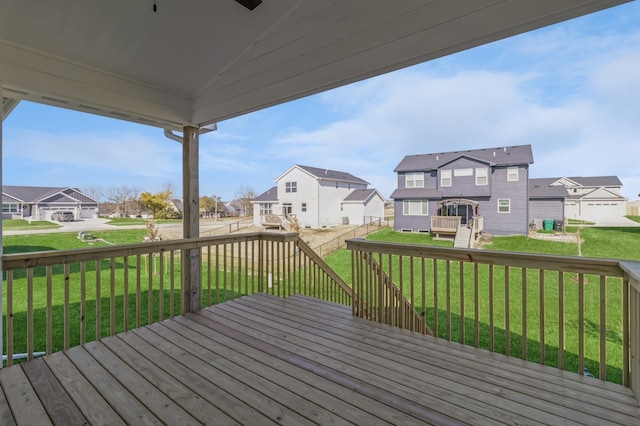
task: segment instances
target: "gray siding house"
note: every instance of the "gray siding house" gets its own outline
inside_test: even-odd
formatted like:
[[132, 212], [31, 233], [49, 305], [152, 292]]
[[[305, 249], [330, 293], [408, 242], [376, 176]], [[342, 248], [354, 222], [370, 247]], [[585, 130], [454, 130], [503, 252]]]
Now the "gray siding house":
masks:
[[2, 186], [2, 193], [3, 198], [2, 215], [3, 219], [15, 219], [28, 218], [34, 220], [51, 220], [51, 215], [57, 211], [72, 211], [75, 219], [98, 217], [98, 202], [83, 193], [77, 188], [64, 187], [41, 187], [19, 186]]
[[397, 174], [398, 186], [391, 196], [394, 201], [395, 224], [393, 229], [400, 231], [431, 232], [440, 217], [444, 223], [448, 217], [459, 218], [461, 225], [467, 225], [474, 221], [482, 226], [485, 231], [496, 235], [527, 234], [529, 227], [529, 165], [533, 163], [532, 149], [530, 145], [515, 146], [406, 156], [394, 170]]
[[566, 189], [562, 186], [552, 185], [557, 179], [553, 178], [538, 178], [529, 180], [529, 217], [537, 229], [542, 229], [542, 221], [552, 218], [555, 222], [559, 221], [564, 224], [566, 219], [565, 210], [565, 201], [569, 195]]

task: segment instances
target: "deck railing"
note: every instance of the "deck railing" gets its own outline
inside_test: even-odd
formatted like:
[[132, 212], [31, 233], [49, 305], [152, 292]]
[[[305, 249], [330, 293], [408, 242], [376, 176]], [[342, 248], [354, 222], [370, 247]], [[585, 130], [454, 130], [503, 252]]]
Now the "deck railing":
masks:
[[24, 354], [28, 360], [37, 352], [50, 353], [148, 324], [183, 313], [181, 281], [181, 251], [200, 249], [201, 269], [201, 305], [206, 306], [256, 292], [264, 292], [285, 297], [292, 294], [304, 294], [347, 305], [351, 305], [351, 289], [322, 259], [293, 233], [257, 232], [222, 236], [132, 244], [106, 247], [6, 255], [2, 256], [5, 312], [7, 365], [12, 365], [15, 354]]
[[431, 216], [431, 232], [436, 235], [441, 233], [446, 234], [455, 234], [460, 226], [462, 217], [460, 216]]
[[[640, 262], [435, 247], [416, 245], [374, 242], [355, 239], [347, 241], [347, 248], [352, 251], [353, 265], [352, 276], [354, 292], [359, 295], [353, 304], [356, 315], [383, 322], [386, 317], [381, 312], [401, 311], [391, 319], [405, 322], [407, 305], [385, 296], [388, 292], [383, 274], [387, 275], [437, 337], [458, 342], [588, 375], [592, 373], [601, 379], [621, 383], [632, 388], [640, 396]], [[368, 304], [369, 309], [355, 309], [363, 301]], [[426, 333], [426, 328], [419, 324], [413, 329]], [[412, 329], [412, 324], [399, 323], [394, 325]], [[371, 267], [371, 258], [380, 266]]]

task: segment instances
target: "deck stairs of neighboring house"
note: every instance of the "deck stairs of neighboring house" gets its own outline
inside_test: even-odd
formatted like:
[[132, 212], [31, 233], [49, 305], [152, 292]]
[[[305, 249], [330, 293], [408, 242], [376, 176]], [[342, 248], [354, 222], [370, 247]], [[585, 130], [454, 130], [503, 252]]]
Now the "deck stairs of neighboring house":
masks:
[[459, 248], [470, 248], [472, 244], [472, 229], [464, 225], [460, 225], [457, 230], [454, 241], [454, 247]]

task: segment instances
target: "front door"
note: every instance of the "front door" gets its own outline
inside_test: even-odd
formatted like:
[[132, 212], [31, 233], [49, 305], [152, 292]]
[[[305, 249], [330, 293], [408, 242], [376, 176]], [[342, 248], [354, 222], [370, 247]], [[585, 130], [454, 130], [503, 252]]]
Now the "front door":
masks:
[[283, 204], [282, 213], [282, 214], [284, 217], [288, 217], [292, 212], [292, 204]]

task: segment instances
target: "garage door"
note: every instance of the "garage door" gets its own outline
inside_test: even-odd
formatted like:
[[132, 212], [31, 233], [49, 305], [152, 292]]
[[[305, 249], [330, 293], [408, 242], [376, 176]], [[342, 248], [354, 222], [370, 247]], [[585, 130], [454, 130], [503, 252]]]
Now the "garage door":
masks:
[[605, 221], [618, 218], [624, 215], [623, 209], [624, 205], [618, 202], [584, 202], [582, 205], [582, 218], [586, 220], [595, 221]]
[[98, 217], [98, 215], [97, 208], [93, 207], [91, 208], [82, 208], [81, 211], [81, 217], [84, 218], [93, 218]]

